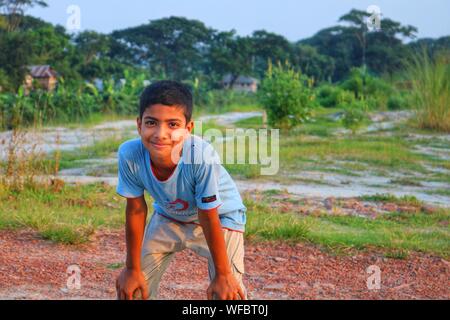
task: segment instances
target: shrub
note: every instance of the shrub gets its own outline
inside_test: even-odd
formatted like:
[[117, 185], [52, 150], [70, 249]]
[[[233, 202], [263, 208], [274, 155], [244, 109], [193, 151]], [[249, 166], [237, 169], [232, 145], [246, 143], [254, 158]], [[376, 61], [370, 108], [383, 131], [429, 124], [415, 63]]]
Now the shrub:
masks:
[[431, 58], [424, 49], [422, 53], [414, 56], [408, 67], [408, 73], [411, 80], [413, 99], [413, 105], [417, 112], [417, 117], [418, 125], [422, 128], [446, 132], [450, 132], [450, 51], [446, 51], [438, 53]]
[[339, 107], [343, 104], [347, 104], [354, 100], [353, 93], [346, 91], [342, 89], [338, 86], [331, 85], [325, 84], [327, 85], [323, 85], [317, 89], [317, 100], [319, 105], [326, 108]]
[[367, 102], [367, 106], [371, 109], [386, 109], [388, 98], [395, 93], [391, 85], [384, 80], [373, 76], [364, 71], [364, 68], [353, 68], [351, 72], [350, 77], [341, 84], [341, 87], [345, 90], [352, 92], [357, 100], [364, 100]]
[[11, 129], [23, 126], [42, 124], [47, 124], [53, 122], [68, 122], [72, 123], [90, 118], [93, 114], [106, 113], [124, 115], [136, 115], [138, 112], [137, 108], [139, 96], [143, 89], [143, 84], [144, 76], [136, 75], [132, 77], [127, 73], [125, 85], [117, 86], [112, 79], [104, 81], [103, 90], [98, 90], [94, 85], [82, 82], [76, 83], [66, 83], [62, 77], [59, 80], [58, 88], [52, 92], [48, 92], [44, 90], [38, 89], [31, 91], [27, 96], [23, 87], [20, 88], [17, 94], [7, 93], [0, 94], [0, 129]]
[[355, 100], [355, 98], [353, 94], [351, 92], [343, 90], [340, 90], [338, 95], [337, 98], [338, 107], [341, 108], [347, 108], [351, 106]]
[[279, 63], [275, 68], [270, 64], [265, 76], [260, 86], [258, 93], [258, 97], [261, 104], [267, 111], [268, 121], [269, 125], [274, 126], [278, 126], [282, 128], [291, 128], [309, 119], [311, 109], [315, 106], [315, 97], [312, 90], [312, 80], [302, 77], [300, 73], [295, 71], [287, 62], [284, 66]]
[[349, 78], [344, 81], [341, 85], [341, 87], [345, 90], [352, 91], [357, 99], [363, 96], [363, 90], [365, 78], [363, 69], [361, 68], [352, 68]]
[[345, 108], [344, 115], [342, 119], [342, 122], [345, 128], [350, 129], [354, 135], [358, 129], [363, 125], [364, 121], [367, 117], [367, 105], [365, 101], [357, 100], [359, 101], [353, 101], [350, 105]]
[[408, 107], [408, 103], [406, 98], [400, 95], [394, 95], [388, 98], [387, 105], [388, 110], [393, 110], [391, 111], [405, 109]]

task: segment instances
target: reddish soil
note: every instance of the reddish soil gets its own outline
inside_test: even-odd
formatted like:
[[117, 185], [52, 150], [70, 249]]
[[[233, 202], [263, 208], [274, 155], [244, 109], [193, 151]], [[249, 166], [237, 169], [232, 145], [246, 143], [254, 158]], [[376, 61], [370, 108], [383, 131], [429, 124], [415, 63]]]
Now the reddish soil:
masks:
[[[439, 257], [416, 253], [410, 254], [407, 259], [388, 259], [378, 252], [354, 252], [350, 255], [335, 256], [311, 245], [303, 244], [292, 245], [276, 243], [264, 244], [246, 243], [246, 275], [244, 281], [249, 292], [249, 299], [450, 299], [450, 275], [449, 262]], [[0, 231], [0, 299], [115, 299], [115, 278], [125, 257], [124, 233], [120, 231], [98, 232], [95, 239], [91, 243], [79, 246], [68, 246], [43, 240], [34, 231]], [[187, 250], [176, 255], [161, 283], [160, 299], [205, 299], [208, 285], [206, 260]], [[77, 264], [81, 269], [81, 290], [68, 290], [66, 286], [67, 277], [66, 270], [70, 264]], [[370, 291], [367, 287], [367, 279], [370, 275], [365, 270], [372, 265], [377, 265], [381, 271], [381, 289]]]

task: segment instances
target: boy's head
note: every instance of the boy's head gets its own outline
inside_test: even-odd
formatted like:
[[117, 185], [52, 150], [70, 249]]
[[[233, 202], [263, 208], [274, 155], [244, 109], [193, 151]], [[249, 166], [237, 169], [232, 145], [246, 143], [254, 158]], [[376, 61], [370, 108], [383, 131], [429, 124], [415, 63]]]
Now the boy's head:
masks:
[[175, 81], [165, 80], [156, 82], [145, 88], [140, 98], [140, 118], [142, 119], [145, 110], [153, 105], [157, 105], [157, 104], [169, 106], [175, 106], [182, 109], [186, 120], [186, 124], [191, 121], [193, 106], [193, 98], [189, 88], [183, 84]]
[[154, 160], [160, 159], [165, 162], [165, 159], [179, 153], [177, 150], [182, 146], [181, 142], [192, 130], [193, 126], [193, 122], [191, 121], [193, 105], [192, 95], [189, 89], [184, 85], [178, 82], [172, 81], [159, 81], [147, 87], [143, 92], [140, 99], [140, 113], [137, 121], [138, 131], [144, 145], [150, 152]]

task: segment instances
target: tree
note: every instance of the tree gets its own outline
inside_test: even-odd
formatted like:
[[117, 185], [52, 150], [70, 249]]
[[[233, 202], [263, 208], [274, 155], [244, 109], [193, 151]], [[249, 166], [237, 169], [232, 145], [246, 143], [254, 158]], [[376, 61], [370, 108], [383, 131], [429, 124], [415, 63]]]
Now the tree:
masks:
[[420, 39], [409, 43], [408, 46], [417, 56], [423, 54], [423, 49], [428, 53], [431, 58], [437, 53], [442, 52], [450, 52], [450, 36], [445, 36], [437, 39], [427, 38]]
[[336, 66], [333, 77], [334, 81], [341, 80], [347, 76], [350, 70], [354, 67], [364, 67], [365, 65], [373, 72], [379, 75], [387, 72], [391, 73], [397, 70], [401, 67], [408, 48], [402, 41], [403, 38], [410, 39], [414, 38], [417, 30], [414, 26], [404, 26], [399, 23], [387, 18], [381, 20], [381, 30], [377, 32], [368, 32], [365, 19], [370, 15], [366, 12], [353, 9], [348, 13], [340, 17], [338, 21], [345, 24], [321, 30], [311, 38], [299, 42], [316, 47], [319, 53], [333, 58]]
[[55, 27], [44, 27], [24, 32], [24, 34], [27, 34], [32, 45], [32, 49], [30, 55], [32, 56], [33, 64], [52, 64], [56, 61], [63, 58], [63, 53], [70, 44], [69, 42], [70, 38], [66, 35], [62, 35], [56, 32]]
[[333, 75], [335, 68], [335, 63], [334, 59], [328, 56], [324, 55], [318, 53], [317, 48], [307, 45], [298, 44], [294, 46], [293, 53], [291, 61], [292, 61], [293, 66], [300, 70], [308, 76], [313, 78], [317, 81], [326, 81], [330, 79]]
[[14, 91], [23, 83], [24, 77], [27, 71], [27, 66], [41, 64], [49, 64], [61, 75], [67, 75], [75, 79], [80, 78], [76, 70], [79, 63], [76, 58], [75, 46], [70, 41], [70, 37], [61, 26], [54, 26], [39, 19], [27, 16], [23, 16], [21, 25], [13, 32], [0, 31], [0, 67], [8, 77], [10, 82], [9, 89]]
[[75, 42], [79, 50], [83, 55], [83, 64], [86, 65], [90, 63], [95, 59], [107, 54], [109, 50], [109, 44], [110, 42], [108, 36], [98, 33], [94, 31], [84, 31], [76, 36]]
[[32, 50], [32, 43], [28, 34], [14, 32], [12, 33], [0, 33], [0, 46], [1, 50], [0, 59], [0, 69], [3, 69], [8, 79], [9, 84], [7, 88], [16, 90], [23, 82], [26, 71], [25, 66], [31, 62], [32, 56], [29, 54]]
[[333, 81], [338, 81], [346, 77], [350, 69], [354, 66], [359, 64], [357, 56], [359, 51], [359, 46], [353, 34], [347, 32], [346, 28], [341, 26], [336, 26], [321, 30], [311, 38], [303, 40], [298, 42], [298, 45], [308, 45], [316, 48], [319, 54], [330, 57], [334, 60], [335, 64], [334, 72], [332, 78]]
[[290, 61], [291, 59], [292, 47], [289, 41], [285, 38], [283, 36], [268, 32], [264, 30], [258, 30], [253, 33], [251, 38], [253, 49], [252, 71], [261, 78], [263, 77], [268, 67], [268, 61], [276, 62], [280, 61], [281, 62]]
[[410, 38], [414, 38], [418, 28], [411, 26], [402, 26], [400, 23], [387, 18], [381, 20], [381, 30], [378, 32], [368, 32], [366, 19], [371, 15], [366, 12], [353, 9], [348, 13], [339, 18], [339, 22], [348, 22], [350, 25], [346, 31], [354, 33], [361, 47], [361, 66], [364, 70], [369, 62], [371, 69], [379, 74], [392, 71], [401, 64], [403, 59], [406, 48], [398, 37]]
[[350, 27], [348, 27], [347, 32], [353, 33], [357, 39], [361, 47], [362, 54], [361, 55], [362, 59], [361, 60], [361, 67], [366, 68], [366, 61], [367, 39], [366, 41], [367, 29], [366, 20], [370, 15], [369, 13], [362, 11], [353, 9], [348, 13], [340, 17], [338, 21], [341, 22], [346, 22], [350, 24]]
[[220, 78], [230, 73], [231, 77], [230, 87], [232, 87], [234, 83], [240, 75], [250, 75], [252, 70], [251, 66], [253, 50], [252, 41], [249, 37], [243, 37], [237, 36], [235, 30], [228, 32], [219, 32], [214, 34], [207, 59], [209, 66], [208, 74], [209, 73], [217, 74]]
[[18, 28], [26, 10], [30, 8], [35, 6], [46, 7], [48, 6], [47, 1], [41, 0], [0, 0], [0, 10], [7, 18], [8, 25], [7, 29], [10, 33]]
[[[200, 72], [203, 61], [203, 54], [206, 50], [211, 38], [212, 30], [206, 27], [202, 22], [195, 20], [191, 20], [181, 17], [172, 17], [156, 20], [154, 20], [147, 24], [132, 28], [113, 32], [112, 37], [120, 44], [133, 52], [133, 59], [135, 63], [148, 66], [153, 73], [163, 75], [178, 80], [182, 80], [190, 77], [195, 73]], [[120, 50], [120, 45], [115, 47]]]
[[111, 41], [109, 36], [92, 31], [84, 31], [76, 36], [74, 40], [78, 51], [81, 56], [81, 60], [79, 66], [79, 71], [85, 79], [106, 78], [110, 76], [105, 72], [108, 64], [114, 64], [109, 58], [110, 49], [111, 45]]

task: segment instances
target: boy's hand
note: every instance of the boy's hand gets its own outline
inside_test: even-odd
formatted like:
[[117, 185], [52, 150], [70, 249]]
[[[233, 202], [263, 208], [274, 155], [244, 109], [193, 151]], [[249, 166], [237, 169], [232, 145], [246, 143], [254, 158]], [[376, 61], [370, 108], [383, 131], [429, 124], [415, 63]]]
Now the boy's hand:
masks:
[[149, 295], [146, 281], [142, 272], [140, 271], [124, 268], [121, 272], [116, 281], [117, 296], [119, 300], [133, 300], [134, 293], [138, 290], [140, 290], [142, 299], [147, 300]]
[[224, 275], [217, 275], [211, 283], [207, 290], [207, 294], [208, 300], [212, 300], [214, 298], [220, 300], [246, 300], [245, 295], [243, 291], [235, 278], [232, 273]]

